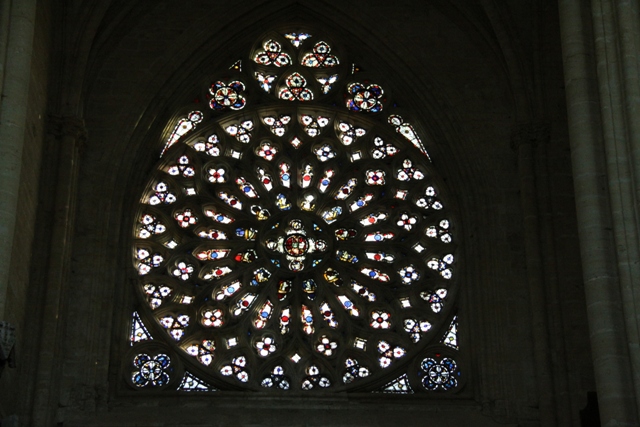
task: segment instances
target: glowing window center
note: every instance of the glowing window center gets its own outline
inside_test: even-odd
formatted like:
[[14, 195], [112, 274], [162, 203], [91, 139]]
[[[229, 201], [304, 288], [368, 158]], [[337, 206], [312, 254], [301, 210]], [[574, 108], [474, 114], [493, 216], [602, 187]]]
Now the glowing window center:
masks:
[[286, 253], [291, 256], [298, 257], [305, 255], [308, 250], [309, 244], [308, 239], [304, 236], [300, 234], [293, 234], [286, 238], [284, 244], [284, 248]]

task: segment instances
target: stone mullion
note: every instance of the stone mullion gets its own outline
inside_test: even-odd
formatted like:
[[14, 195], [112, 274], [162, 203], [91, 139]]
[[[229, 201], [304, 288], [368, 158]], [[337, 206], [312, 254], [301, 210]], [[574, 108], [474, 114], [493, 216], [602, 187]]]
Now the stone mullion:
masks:
[[513, 143], [518, 155], [518, 170], [523, 218], [524, 238], [526, 258], [526, 265], [532, 323], [532, 332], [534, 356], [534, 362], [538, 394], [539, 413], [541, 425], [550, 426], [557, 426], [556, 410], [551, 362], [549, 357], [550, 351], [543, 261], [541, 249], [539, 215], [538, 211], [534, 155], [535, 147], [541, 138], [548, 138], [548, 130], [535, 127], [523, 127], [513, 137]]
[[53, 217], [51, 225], [51, 251], [45, 274], [42, 320], [40, 334], [32, 420], [35, 425], [53, 425], [55, 414], [51, 409], [57, 407], [58, 387], [61, 373], [59, 368], [62, 364], [61, 356], [64, 343], [62, 336], [65, 324], [59, 320], [65, 317], [64, 306], [66, 288], [69, 281], [72, 242], [75, 220], [79, 163], [79, 149], [87, 137], [82, 120], [67, 118], [51, 118], [50, 129], [54, 140], [58, 145], [57, 168], [54, 173], [55, 179], [55, 195], [53, 205]]
[[581, 0], [561, 0], [559, 4], [569, 130], [581, 252], [594, 370], [602, 425], [617, 423], [628, 425], [638, 425], [637, 407], [625, 331], [625, 320], [620, 311], [623, 301], [618, 277], [616, 243], [610, 231], [614, 220], [611, 208], [602, 122], [611, 118], [601, 114], [601, 102], [610, 101], [599, 97], [594, 58], [593, 30], [601, 31], [602, 22], [599, 16], [593, 16]]
[[[625, 56], [622, 52], [629, 41], [623, 38], [625, 31], [634, 31], [630, 28], [621, 28], [614, 5], [608, 0], [596, 0], [592, 6], [592, 13], [594, 21], [596, 57], [603, 123], [604, 144], [610, 193], [609, 197], [617, 259], [617, 271], [622, 301], [622, 314], [625, 325], [625, 339], [630, 357], [637, 412], [640, 407], [640, 338], [638, 324], [639, 289], [637, 284], [640, 279], [640, 249], [638, 243], [637, 211], [633, 164], [633, 137], [638, 138], [639, 134], [634, 134], [630, 123], [638, 119], [630, 117], [627, 121], [628, 107], [628, 100], [633, 98], [633, 93], [626, 93], [626, 87], [638, 94], [637, 86], [632, 83], [638, 78], [624, 72]], [[627, 7], [620, 7], [620, 13], [632, 14], [630, 4], [635, 2], [627, 2]]]

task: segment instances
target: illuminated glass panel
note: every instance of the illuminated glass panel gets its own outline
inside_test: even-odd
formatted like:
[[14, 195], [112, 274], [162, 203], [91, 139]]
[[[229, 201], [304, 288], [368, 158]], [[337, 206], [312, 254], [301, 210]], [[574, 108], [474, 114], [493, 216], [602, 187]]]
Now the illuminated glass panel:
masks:
[[[354, 390], [404, 394], [441, 392], [459, 387], [458, 346], [456, 307], [458, 257], [454, 238], [456, 219], [445, 187], [433, 166], [415, 127], [395, 113], [395, 100], [354, 66], [325, 38], [299, 31], [268, 36], [258, 41], [249, 55], [212, 78], [205, 101], [210, 107], [204, 114], [196, 111], [169, 124], [161, 141], [166, 147], [139, 200], [139, 208], [132, 220], [132, 274], [137, 280], [135, 291], [139, 303], [129, 333], [132, 359], [127, 362], [126, 381], [134, 388], [170, 388], [184, 392], [223, 390], [342, 391]], [[144, 348], [170, 346], [172, 361]], [[152, 338], [145, 326], [164, 332]], [[195, 363], [201, 367], [196, 372], [186, 369]], [[134, 355], [146, 355], [133, 364]], [[359, 72], [356, 81], [348, 72]]]

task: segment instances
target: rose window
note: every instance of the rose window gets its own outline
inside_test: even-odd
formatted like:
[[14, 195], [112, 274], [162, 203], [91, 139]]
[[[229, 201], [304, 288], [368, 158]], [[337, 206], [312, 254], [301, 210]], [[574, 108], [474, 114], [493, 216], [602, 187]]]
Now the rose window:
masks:
[[[162, 345], [168, 355], [151, 358], [136, 350], [134, 382], [138, 388], [179, 383], [178, 390], [344, 391], [431, 392], [459, 387], [460, 366], [453, 360], [457, 346], [457, 318], [452, 319], [458, 267], [455, 222], [449, 197], [417, 133], [409, 123], [388, 118], [389, 103], [380, 84], [361, 78], [328, 40], [306, 33], [273, 34], [259, 42], [242, 64], [207, 86], [209, 110], [183, 134], [171, 135], [140, 202], [135, 221], [133, 255], [140, 305], [133, 322], [131, 341], [133, 346]], [[452, 355], [445, 359], [435, 359], [429, 348], [441, 346]], [[167, 376], [184, 370], [182, 381]], [[168, 372], [169, 353], [176, 362]], [[347, 101], [332, 102], [332, 93]]]

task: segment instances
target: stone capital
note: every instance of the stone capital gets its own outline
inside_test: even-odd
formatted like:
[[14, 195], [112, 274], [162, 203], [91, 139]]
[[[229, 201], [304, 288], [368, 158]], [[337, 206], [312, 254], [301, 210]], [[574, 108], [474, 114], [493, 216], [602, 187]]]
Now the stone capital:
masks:
[[87, 139], [88, 135], [83, 119], [77, 117], [67, 116], [57, 116], [51, 115], [49, 118], [49, 133], [50, 133], [58, 138], [71, 137], [78, 148], [82, 148]]

